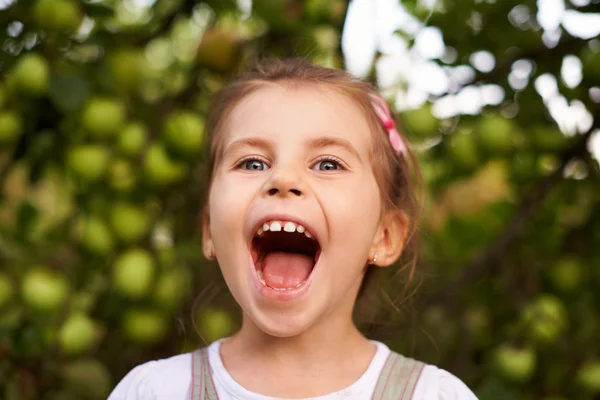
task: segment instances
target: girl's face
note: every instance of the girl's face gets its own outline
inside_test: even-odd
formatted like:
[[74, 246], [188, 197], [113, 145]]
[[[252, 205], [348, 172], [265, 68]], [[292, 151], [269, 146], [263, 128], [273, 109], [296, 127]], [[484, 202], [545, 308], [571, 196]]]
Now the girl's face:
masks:
[[[332, 91], [303, 88], [292, 89], [274, 85], [262, 88], [242, 100], [229, 115], [223, 135], [223, 151], [215, 168], [209, 199], [209, 218], [205, 225], [205, 248], [213, 246], [228, 287], [248, 318], [265, 333], [280, 337], [296, 336], [321, 322], [350, 318], [367, 259], [372, 256], [383, 234], [380, 222], [381, 199], [370, 160], [371, 136], [368, 125], [360, 109], [349, 99]], [[271, 231], [260, 233], [265, 222]], [[277, 222], [281, 222], [281, 231], [277, 231]]]

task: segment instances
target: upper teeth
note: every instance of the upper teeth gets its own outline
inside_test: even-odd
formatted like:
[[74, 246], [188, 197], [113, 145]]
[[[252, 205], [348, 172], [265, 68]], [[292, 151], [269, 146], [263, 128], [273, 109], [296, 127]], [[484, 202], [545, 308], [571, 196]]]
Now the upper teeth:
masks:
[[286, 232], [291, 232], [289, 233], [295, 232], [304, 233], [308, 238], [312, 238], [312, 235], [301, 225], [288, 221], [286, 222], [282, 221], [270, 221], [272, 222], [267, 222], [262, 225], [257, 231], [257, 235], [261, 236], [265, 231], [269, 231], [278, 232], [282, 230]]

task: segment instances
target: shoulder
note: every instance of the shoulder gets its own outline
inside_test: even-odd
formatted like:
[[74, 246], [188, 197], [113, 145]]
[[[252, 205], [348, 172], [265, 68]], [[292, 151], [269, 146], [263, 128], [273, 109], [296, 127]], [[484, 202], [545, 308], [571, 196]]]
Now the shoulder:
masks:
[[186, 398], [191, 381], [191, 353], [187, 353], [165, 359], [150, 361], [140, 365], [131, 370], [118, 384], [107, 400], [151, 400], [167, 398], [176, 400]]
[[422, 370], [412, 398], [415, 400], [478, 400], [473, 392], [458, 378], [449, 372], [432, 365], [425, 365]]

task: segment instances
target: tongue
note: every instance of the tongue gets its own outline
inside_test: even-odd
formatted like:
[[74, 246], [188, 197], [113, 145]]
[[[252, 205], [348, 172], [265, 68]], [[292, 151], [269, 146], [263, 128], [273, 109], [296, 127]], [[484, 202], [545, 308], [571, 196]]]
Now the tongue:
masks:
[[307, 279], [314, 265], [314, 261], [312, 257], [299, 253], [271, 252], [265, 256], [263, 263], [263, 277], [268, 286], [275, 288], [293, 288]]

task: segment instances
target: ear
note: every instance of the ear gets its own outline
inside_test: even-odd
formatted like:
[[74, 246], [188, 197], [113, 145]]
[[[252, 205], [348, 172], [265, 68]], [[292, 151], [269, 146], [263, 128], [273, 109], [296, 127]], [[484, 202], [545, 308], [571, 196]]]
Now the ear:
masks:
[[376, 261], [372, 264], [382, 267], [386, 267], [395, 263], [400, 257], [404, 249], [408, 233], [409, 219], [407, 215], [403, 211], [393, 210], [384, 215], [380, 222], [370, 254], [370, 260], [373, 260], [374, 255], [377, 254]]
[[210, 221], [208, 209], [207, 207], [203, 213], [202, 220], [202, 229], [203, 235], [202, 233], [203, 250], [204, 256], [209, 260], [215, 260], [215, 252], [211, 234], [210, 231]]

